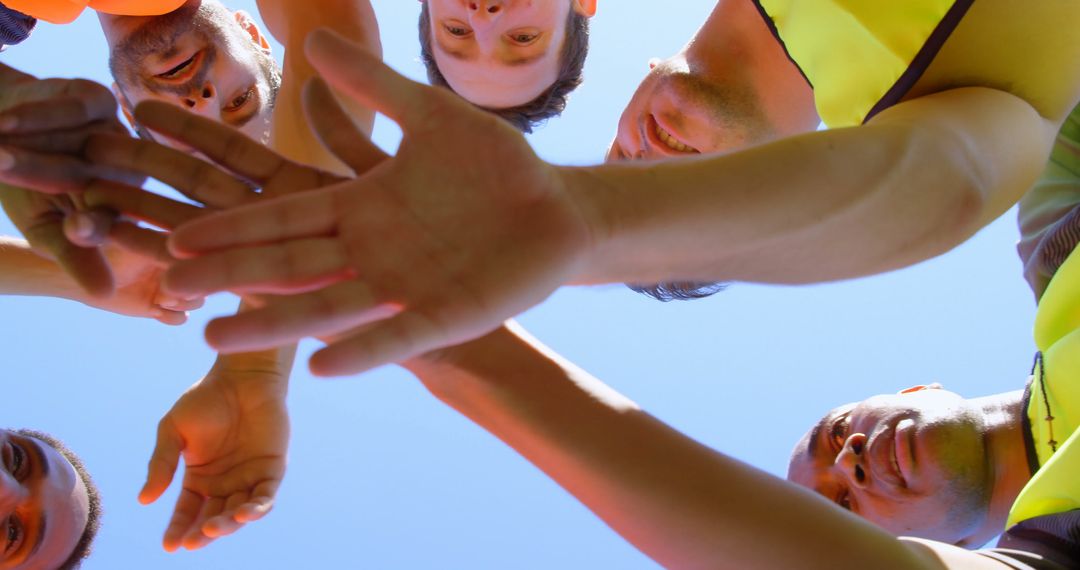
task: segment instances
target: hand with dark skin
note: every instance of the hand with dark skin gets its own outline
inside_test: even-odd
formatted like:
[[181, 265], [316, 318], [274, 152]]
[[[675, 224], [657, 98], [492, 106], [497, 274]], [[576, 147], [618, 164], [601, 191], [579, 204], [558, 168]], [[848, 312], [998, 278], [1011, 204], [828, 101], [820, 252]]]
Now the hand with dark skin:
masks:
[[141, 184], [143, 177], [130, 171], [92, 164], [81, 156], [87, 137], [97, 133], [127, 133], [117, 118], [117, 104], [111, 92], [104, 86], [85, 80], [48, 79], [42, 80], [0, 64], [0, 203], [14, 224], [36, 250], [56, 261], [91, 295], [105, 298], [114, 288], [107, 260], [99, 248], [113, 217], [105, 211], [87, 211], [79, 195], [90, 181], [99, 178]]

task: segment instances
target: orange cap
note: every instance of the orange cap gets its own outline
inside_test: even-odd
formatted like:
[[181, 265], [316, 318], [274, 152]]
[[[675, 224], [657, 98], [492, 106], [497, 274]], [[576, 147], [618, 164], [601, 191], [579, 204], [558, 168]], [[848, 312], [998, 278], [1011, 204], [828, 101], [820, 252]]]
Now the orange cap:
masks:
[[54, 24], [65, 24], [73, 21], [88, 7], [106, 13], [118, 15], [143, 16], [161, 15], [175, 10], [184, 4], [186, 0], [4, 0], [4, 5], [14, 10]]

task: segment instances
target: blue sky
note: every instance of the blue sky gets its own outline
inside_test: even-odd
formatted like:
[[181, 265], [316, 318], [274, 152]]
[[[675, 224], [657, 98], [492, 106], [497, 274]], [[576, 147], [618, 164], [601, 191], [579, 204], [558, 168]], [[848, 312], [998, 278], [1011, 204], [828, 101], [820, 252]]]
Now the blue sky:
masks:
[[[296, 367], [290, 397], [294, 433], [289, 471], [273, 514], [197, 553], [164, 554], [159, 545], [176, 489], [150, 508], [136, 503], [158, 420], [180, 393], [206, 373], [214, 357], [200, 335], [206, 320], [233, 310], [236, 301], [222, 294], [180, 329], [116, 316], [60, 300], [0, 298], [0, 353], [3, 359], [4, 425], [52, 431], [82, 455], [102, 489], [107, 511], [95, 554], [85, 569], [260, 568], [649, 568], [654, 566], [514, 452], [435, 400], [406, 372], [390, 366], [359, 377], [328, 381], [311, 377], [302, 364]], [[868, 279], [806, 287], [736, 285], [708, 301], [660, 304], [618, 286], [564, 289], [520, 319], [535, 335], [660, 418], [705, 443], [773, 474], [783, 475], [791, 446], [811, 423], [836, 404], [935, 380], [969, 397], [1021, 388], [1031, 363], [1033, 303], [1015, 254], [1015, 211], [1011, 211], [958, 250], [910, 269]], [[681, 0], [677, 5], [639, 0], [601, 1], [584, 86], [574, 97], [567, 113], [530, 138], [541, 156], [562, 164], [599, 163], [622, 109], [653, 56], [671, 55], [689, 39], [713, 6], [708, 0]], [[88, 14], [69, 27], [42, 26], [30, 41], [0, 55], [0, 61], [40, 76], [85, 77], [107, 83], [107, 52], [95, 18]], [[422, 78], [415, 29], [418, 2], [376, 0], [387, 61], [409, 77]], [[399, 137], [396, 128], [380, 118], [374, 139], [391, 150]], [[225, 0], [226, 5], [256, 13], [253, 1]], [[317, 345], [304, 343], [299, 362]], [[0, 234], [15, 234], [5, 218]]]

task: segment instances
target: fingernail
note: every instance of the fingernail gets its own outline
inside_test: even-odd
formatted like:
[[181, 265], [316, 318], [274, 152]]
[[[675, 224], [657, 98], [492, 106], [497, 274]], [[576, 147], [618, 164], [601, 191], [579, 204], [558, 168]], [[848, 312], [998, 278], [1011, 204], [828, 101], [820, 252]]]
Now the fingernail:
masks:
[[15, 130], [18, 126], [18, 118], [14, 116], [0, 116], [0, 132], [10, 132]]
[[12, 169], [15, 165], [15, 158], [12, 154], [1, 148], [0, 149], [0, 171], [6, 171]]
[[92, 221], [88, 216], [78, 215], [75, 220], [75, 231], [77, 236], [81, 238], [90, 238], [94, 232], [94, 225]]

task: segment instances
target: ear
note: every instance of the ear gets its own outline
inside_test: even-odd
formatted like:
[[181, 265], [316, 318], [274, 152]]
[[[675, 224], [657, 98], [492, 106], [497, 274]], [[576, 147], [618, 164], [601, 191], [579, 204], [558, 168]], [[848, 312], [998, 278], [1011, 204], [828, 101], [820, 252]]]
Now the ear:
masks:
[[591, 18], [596, 15], [597, 9], [597, 4], [598, 0], [573, 0], [573, 9], [583, 16]]
[[242, 10], [237, 10], [234, 14], [234, 18], [240, 26], [251, 38], [254, 43], [268, 55], [271, 51], [270, 44], [250, 14]]
[[908, 394], [917, 392], [925, 390], [939, 390], [944, 388], [940, 383], [935, 382], [927, 385], [916, 385], [900, 391], [898, 394]]

